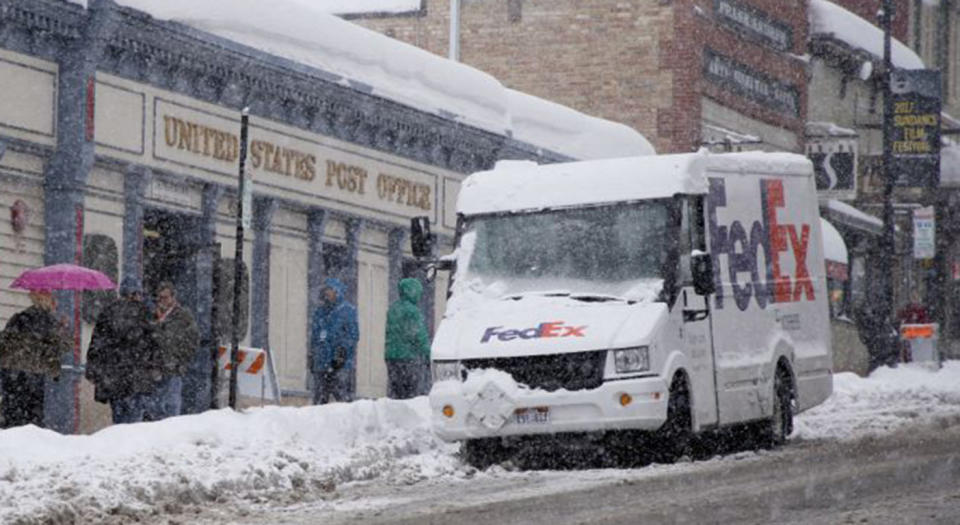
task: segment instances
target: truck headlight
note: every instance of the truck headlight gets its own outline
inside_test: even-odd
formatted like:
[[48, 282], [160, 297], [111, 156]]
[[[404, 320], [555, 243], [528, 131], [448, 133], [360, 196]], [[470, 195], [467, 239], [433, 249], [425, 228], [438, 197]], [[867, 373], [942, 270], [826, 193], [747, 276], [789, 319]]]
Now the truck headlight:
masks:
[[448, 380], [462, 381], [461, 370], [461, 366], [459, 361], [432, 361], [432, 371], [433, 381], [436, 382]]
[[625, 373], [645, 371], [649, 370], [650, 366], [648, 347], [638, 347], [614, 350], [614, 354], [615, 368], [617, 373]]

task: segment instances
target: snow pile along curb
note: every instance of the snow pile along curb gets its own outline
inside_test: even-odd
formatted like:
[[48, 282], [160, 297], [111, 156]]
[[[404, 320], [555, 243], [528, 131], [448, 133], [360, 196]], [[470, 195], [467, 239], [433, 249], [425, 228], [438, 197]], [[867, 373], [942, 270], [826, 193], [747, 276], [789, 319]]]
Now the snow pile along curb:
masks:
[[933, 371], [915, 363], [901, 365], [896, 368], [883, 367], [873, 372], [869, 377], [863, 378], [851, 373], [839, 373], [834, 376], [834, 393], [826, 402], [798, 416], [793, 437], [804, 439], [855, 439], [868, 435], [885, 434], [912, 424], [930, 423], [939, 417], [960, 415], [960, 361], [947, 361], [939, 371]]
[[31, 426], [0, 431], [0, 522], [95, 522], [114, 514], [174, 513], [185, 505], [237, 499], [256, 501], [273, 494], [296, 498], [307, 492], [329, 492], [342, 482], [379, 478], [393, 483], [407, 483], [454, 472], [461, 467], [453, 454], [459, 446], [445, 444], [434, 436], [429, 425], [429, 408], [425, 397], [408, 401], [380, 400], [301, 408], [271, 407], [240, 413], [222, 410], [153, 423], [113, 426], [90, 436], [65, 436]]

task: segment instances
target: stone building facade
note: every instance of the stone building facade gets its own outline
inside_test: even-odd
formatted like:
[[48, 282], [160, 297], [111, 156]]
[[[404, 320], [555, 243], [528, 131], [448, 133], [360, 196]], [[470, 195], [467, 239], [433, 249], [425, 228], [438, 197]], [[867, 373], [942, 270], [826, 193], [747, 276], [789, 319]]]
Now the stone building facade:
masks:
[[[211, 371], [217, 346], [229, 340], [228, 295], [235, 244], [240, 109], [250, 107], [251, 123], [248, 169], [253, 175], [252, 217], [243, 244], [249, 309], [243, 344], [270, 350], [280, 387], [290, 402], [304, 402], [308, 387], [307, 354], [310, 313], [318, 306], [322, 279], [336, 275], [348, 285], [348, 299], [357, 303], [361, 335], [358, 351], [357, 385], [359, 396], [376, 397], [385, 393], [383, 346], [385, 315], [400, 278], [417, 273], [405, 238], [411, 216], [429, 216], [444, 250], [453, 244], [456, 195], [462, 178], [506, 158], [553, 162], [573, 158], [545, 144], [535, 146], [438, 114], [373, 95], [369, 87], [339, 81], [329, 74], [177, 23], [163, 21], [107, 0], [90, 0], [87, 7], [61, 0], [0, 0], [0, 206], [11, 215], [0, 223], [0, 324], [29, 303], [26, 294], [6, 287], [23, 269], [65, 262], [94, 267], [150, 296], [159, 280], [173, 280], [182, 303], [195, 313], [203, 340], [185, 382], [184, 407], [190, 413], [211, 407]], [[85, 353], [100, 299], [95, 293], [58, 292], [58, 309], [74, 334], [74, 350], [63, 357], [62, 379], [47, 385], [46, 417], [49, 427], [65, 432], [92, 431], [108, 421], [108, 407], [94, 402], [90, 385], [82, 379]], [[425, 310], [430, 324], [442, 310], [446, 286], [443, 275], [427, 289]]]

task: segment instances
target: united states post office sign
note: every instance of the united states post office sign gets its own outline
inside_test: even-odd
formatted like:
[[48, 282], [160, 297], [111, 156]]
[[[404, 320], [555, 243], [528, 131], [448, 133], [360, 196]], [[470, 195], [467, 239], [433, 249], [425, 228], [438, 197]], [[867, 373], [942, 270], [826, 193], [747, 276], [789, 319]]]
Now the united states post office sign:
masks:
[[[247, 169], [251, 171], [255, 187], [285, 191], [302, 200], [321, 199], [386, 214], [396, 219], [405, 219], [416, 216], [429, 216], [434, 223], [438, 218], [438, 180], [439, 176], [376, 151], [367, 150], [331, 139], [299, 135], [285, 131], [261, 119], [251, 119], [248, 148]], [[240, 148], [239, 117], [231, 118], [157, 98], [154, 105], [154, 155], [155, 159], [236, 178], [238, 173]]]

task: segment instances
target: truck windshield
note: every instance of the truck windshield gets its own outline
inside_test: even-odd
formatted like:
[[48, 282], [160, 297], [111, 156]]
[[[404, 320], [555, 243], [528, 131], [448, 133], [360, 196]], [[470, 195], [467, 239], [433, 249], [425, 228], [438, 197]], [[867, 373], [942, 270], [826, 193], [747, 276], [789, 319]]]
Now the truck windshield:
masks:
[[529, 293], [546, 293], [612, 296], [632, 300], [648, 300], [655, 298], [661, 287], [667, 254], [669, 208], [667, 201], [650, 201], [640, 203], [556, 210], [544, 212], [475, 217], [467, 220], [463, 244], [471, 243], [470, 256], [464, 277], [486, 288], [494, 285], [499, 296], [520, 296]]

